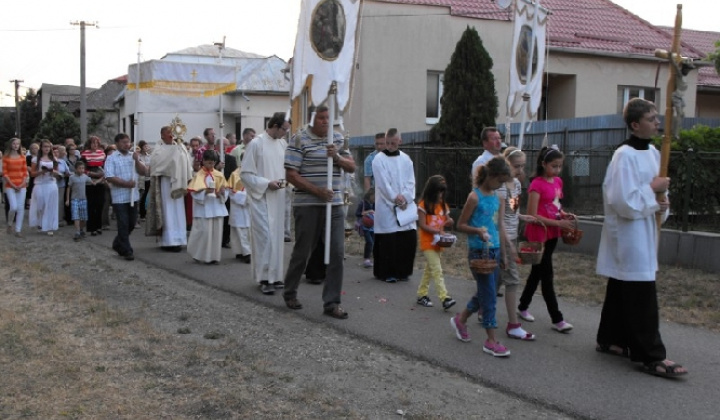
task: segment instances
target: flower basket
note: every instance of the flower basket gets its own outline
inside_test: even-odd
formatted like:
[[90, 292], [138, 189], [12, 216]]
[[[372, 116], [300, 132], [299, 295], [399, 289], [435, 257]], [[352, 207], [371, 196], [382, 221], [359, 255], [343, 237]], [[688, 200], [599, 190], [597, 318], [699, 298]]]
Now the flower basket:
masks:
[[583, 231], [578, 228], [578, 222], [577, 217], [573, 214], [568, 214], [567, 218], [574, 221], [574, 229], [562, 229], [561, 233], [563, 242], [569, 245], [577, 245], [583, 237]]
[[[522, 264], [529, 264], [533, 265], [538, 264], [541, 262], [544, 251], [544, 241], [542, 242], [523, 241], [518, 243], [518, 256]], [[545, 233], [545, 241], [547, 238], [547, 228], [543, 222], [537, 221], [543, 226]]]
[[436, 245], [440, 247], [447, 248], [451, 248], [456, 241], [456, 239], [457, 239], [455, 235], [447, 233], [444, 233], [440, 235], [440, 239], [437, 241]]
[[481, 258], [477, 259], [472, 259], [468, 262], [472, 271], [478, 274], [487, 275], [492, 273], [497, 267], [497, 263], [496, 259], [492, 258], [489, 251], [489, 243], [485, 241], [485, 245], [482, 253], [481, 254]]

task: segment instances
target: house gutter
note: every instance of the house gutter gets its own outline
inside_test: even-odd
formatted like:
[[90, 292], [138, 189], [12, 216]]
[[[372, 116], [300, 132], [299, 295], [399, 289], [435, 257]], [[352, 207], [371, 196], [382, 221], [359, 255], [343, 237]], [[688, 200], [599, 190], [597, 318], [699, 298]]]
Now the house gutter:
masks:
[[638, 54], [630, 53], [599, 52], [594, 50], [587, 50], [565, 47], [549, 47], [550, 52], [580, 55], [586, 55], [598, 57], [604, 57], [622, 59], [632, 59], [656, 62], [664, 62], [668, 60], [662, 59], [657, 58], [653, 55]]

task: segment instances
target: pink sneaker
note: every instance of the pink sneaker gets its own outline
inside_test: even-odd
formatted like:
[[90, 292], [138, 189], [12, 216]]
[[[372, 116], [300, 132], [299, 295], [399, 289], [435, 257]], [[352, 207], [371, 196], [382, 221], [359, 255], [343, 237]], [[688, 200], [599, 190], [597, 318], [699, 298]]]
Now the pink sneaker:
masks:
[[518, 311], [517, 313], [520, 318], [524, 320], [529, 322], [533, 322], [535, 321], [535, 317], [527, 310], [523, 310], [525, 311]]
[[459, 314], [457, 314], [451, 318], [450, 323], [456, 333], [456, 337], [461, 341], [466, 342], [471, 342], [469, 335], [467, 331], [466, 325], [462, 324], [459, 320]]
[[483, 352], [490, 354], [495, 357], [506, 357], [510, 355], [510, 351], [499, 342], [492, 344], [487, 340], [486, 340], [483, 346]]

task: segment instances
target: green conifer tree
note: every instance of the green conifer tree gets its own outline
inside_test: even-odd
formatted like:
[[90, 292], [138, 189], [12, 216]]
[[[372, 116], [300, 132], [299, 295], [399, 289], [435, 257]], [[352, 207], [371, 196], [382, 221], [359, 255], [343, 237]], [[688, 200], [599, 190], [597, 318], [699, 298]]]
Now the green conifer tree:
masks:
[[432, 142], [443, 145], [481, 145], [480, 134], [484, 127], [496, 125], [498, 103], [494, 77], [492, 73], [493, 61], [485, 49], [476, 29], [468, 26], [458, 43], [444, 74], [443, 93], [441, 100], [441, 115], [437, 124], [432, 128], [430, 136]]

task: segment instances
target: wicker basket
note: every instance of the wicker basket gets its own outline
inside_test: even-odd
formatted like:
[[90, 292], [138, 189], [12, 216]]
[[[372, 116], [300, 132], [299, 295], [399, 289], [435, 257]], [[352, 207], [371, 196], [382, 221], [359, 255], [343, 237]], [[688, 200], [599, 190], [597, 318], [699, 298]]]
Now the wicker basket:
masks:
[[455, 242], [456, 242], [456, 236], [452, 234], [445, 233], [440, 235], [440, 238], [436, 244], [437, 246], [447, 248], [452, 247]]
[[476, 273], [485, 275], [490, 274], [497, 268], [497, 261], [494, 259], [472, 259], [469, 263], [471, 269]]
[[561, 233], [563, 242], [569, 245], [577, 245], [583, 237], [583, 231], [578, 229], [578, 222], [577, 217], [573, 214], [568, 214], [568, 218], [574, 222], [574, 229], [562, 229]]
[[[540, 242], [523, 241], [519, 242], [517, 252], [522, 264], [529, 264], [533, 265], [538, 264], [541, 262], [544, 251], [544, 241]], [[545, 234], [545, 240], [547, 240], [547, 228], [545, 224], [538, 220], [536, 221], [543, 226]]]

